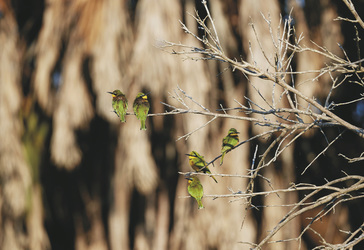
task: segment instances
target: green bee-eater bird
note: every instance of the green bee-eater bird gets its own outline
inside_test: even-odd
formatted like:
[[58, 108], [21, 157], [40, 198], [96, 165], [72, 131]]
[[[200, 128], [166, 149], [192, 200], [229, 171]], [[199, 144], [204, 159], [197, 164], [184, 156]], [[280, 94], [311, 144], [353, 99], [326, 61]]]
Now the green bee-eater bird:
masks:
[[222, 147], [221, 151], [222, 155], [220, 163], [220, 167], [223, 163], [223, 159], [226, 153], [227, 152], [233, 148], [235, 146], [236, 146], [239, 141], [239, 137], [238, 136], [239, 132], [234, 128], [231, 128], [229, 131], [227, 136], [223, 138], [222, 143]]
[[115, 90], [112, 92], [106, 92], [112, 95], [112, 106], [114, 110], [114, 111], [118, 116], [120, 118], [120, 122], [126, 122], [125, 117], [128, 107], [128, 102], [126, 96], [119, 90]]
[[150, 105], [148, 101], [147, 95], [143, 93], [138, 93], [134, 101], [133, 105], [133, 109], [136, 116], [141, 122], [141, 126], [140, 130], [146, 130], [146, 127], [145, 122], [149, 111]]
[[187, 178], [188, 182], [188, 193], [194, 198], [195, 198], [198, 204], [198, 209], [200, 209], [204, 208], [204, 207], [201, 200], [203, 196], [203, 187], [198, 177], [194, 176]]
[[[208, 167], [205, 165], [207, 165], [205, 160], [203, 156], [199, 155], [196, 151], [192, 151], [190, 154], [186, 154], [189, 156], [189, 163], [190, 165], [195, 171], [200, 172], [202, 171], [203, 173], [212, 174]], [[211, 176], [214, 180], [217, 184], [218, 183], [214, 176]]]

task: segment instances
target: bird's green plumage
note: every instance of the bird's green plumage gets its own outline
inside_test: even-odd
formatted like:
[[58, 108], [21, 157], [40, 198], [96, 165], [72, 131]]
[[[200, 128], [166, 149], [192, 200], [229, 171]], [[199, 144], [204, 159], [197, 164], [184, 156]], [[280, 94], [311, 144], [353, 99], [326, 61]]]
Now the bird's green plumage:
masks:
[[134, 101], [133, 105], [133, 109], [136, 116], [141, 122], [141, 130], [146, 130], [146, 127], [145, 122], [149, 111], [150, 105], [148, 101], [147, 95], [143, 93], [138, 93]]
[[194, 198], [195, 198], [198, 204], [198, 209], [200, 209], [204, 208], [203, 204], [202, 203], [203, 191], [203, 187], [198, 177], [194, 176], [187, 178], [188, 182], [188, 193]]
[[107, 92], [112, 95], [112, 106], [114, 110], [114, 111], [118, 116], [119, 117], [121, 122], [125, 122], [125, 116], [127, 112], [128, 106], [128, 102], [126, 96], [119, 90], [115, 90], [112, 92]]
[[223, 138], [221, 151], [222, 155], [220, 163], [220, 167], [223, 163], [223, 160], [226, 153], [231, 150], [234, 146], [236, 146], [239, 141], [239, 137], [238, 136], [239, 132], [234, 128], [231, 128], [229, 131], [227, 136]]
[[[206, 173], [208, 174], [212, 174], [208, 167], [205, 165], [207, 165], [205, 159], [204, 161], [204, 157], [199, 154], [195, 151], [192, 151], [189, 155], [188, 153], [189, 159], [189, 163], [190, 165], [195, 171], [200, 172]], [[214, 176], [211, 176], [214, 180], [217, 184], [218, 183]]]

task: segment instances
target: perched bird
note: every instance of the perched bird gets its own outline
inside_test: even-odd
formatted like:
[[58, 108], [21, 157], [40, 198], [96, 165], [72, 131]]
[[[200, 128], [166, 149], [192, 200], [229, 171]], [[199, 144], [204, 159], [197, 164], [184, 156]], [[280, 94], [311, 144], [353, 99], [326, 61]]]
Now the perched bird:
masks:
[[198, 209], [200, 209], [204, 208], [204, 207], [201, 200], [203, 196], [203, 187], [198, 177], [194, 176], [187, 178], [188, 182], [188, 193], [194, 198], [195, 198], [198, 204]]
[[[196, 151], [192, 151], [190, 154], [186, 154], [189, 156], [189, 163], [190, 165], [195, 171], [200, 172], [206, 173], [208, 174], [212, 174], [208, 167], [205, 165], [207, 165], [205, 160], [203, 156], [199, 155]], [[218, 183], [214, 176], [211, 176], [214, 180], [217, 184]]]
[[133, 109], [136, 116], [141, 122], [141, 126], [140, 130], [146, 130], [146, 127], [145, 122], [149, 111], [150, 105], [148, 101], [147, 95], [143, 93], [138, 93], [134, 101], [133, 105]]
[[227, 152], [231, 150], [234, 146], [236, 146], [239, 141], [239, 137], [238, 136], [239, 132], [234, 128], [232, 128], [228, 131], [228, 135], [222, 139], [222, 147], [221, 151], [222, 155], [220, 163], [220, 167], [223, 163], [223, 159], [226, 153]]
[[112, 92], [106, 92], [112, 95], [112, 106], [114, 110], [114, 111], [118, 116], [120, 118], [120, 122], [126, 122], [125, 117], [128, 107], [128, 102], [126, 96], [119, 90], [115, 90]]

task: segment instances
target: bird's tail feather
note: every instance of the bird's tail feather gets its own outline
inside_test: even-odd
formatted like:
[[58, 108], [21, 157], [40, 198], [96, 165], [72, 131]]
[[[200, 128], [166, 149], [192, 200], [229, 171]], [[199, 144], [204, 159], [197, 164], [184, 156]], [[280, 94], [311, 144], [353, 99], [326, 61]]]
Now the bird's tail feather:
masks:
[[223, 160], [225, 155], [225, 151], [222, 155], [220, 163], [220, 167], [223, 163]]
[[203, 209], [204, 207], [201, 200], [197, 200], [198, 205], [198, 209]]
[[146, 130], [146, 127], [145, 120], [141, 119], [141, 126], [140, 130]]
[[124, 122], [122, 123], [126, 122], [125, 116], [126, 115], [122, 114], [118, 117], [120, 117], [120, 122]]
[[214, 180], [217, 184], [218, 182], [215, 177], [211, 175], [211, 176]]

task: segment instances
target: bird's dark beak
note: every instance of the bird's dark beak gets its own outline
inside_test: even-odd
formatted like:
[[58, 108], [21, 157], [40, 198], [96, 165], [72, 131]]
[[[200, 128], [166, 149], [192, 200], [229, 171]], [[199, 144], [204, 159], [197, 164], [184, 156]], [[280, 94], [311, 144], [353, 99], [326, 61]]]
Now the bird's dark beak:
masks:
[[184, 155], [191, 156], [190, 154], [186, 154]]
[[148, 93], [144, 94], [144, 96], [146, 96], [152, 92], [150, 90]]
[[187, 173], [184, 175], [185, 179], [189, 180], [193, 179], [190, 177], [190, 173]]
[[112, 92], [108, 92], [106, 93], [113, 94], [113, 92]]

